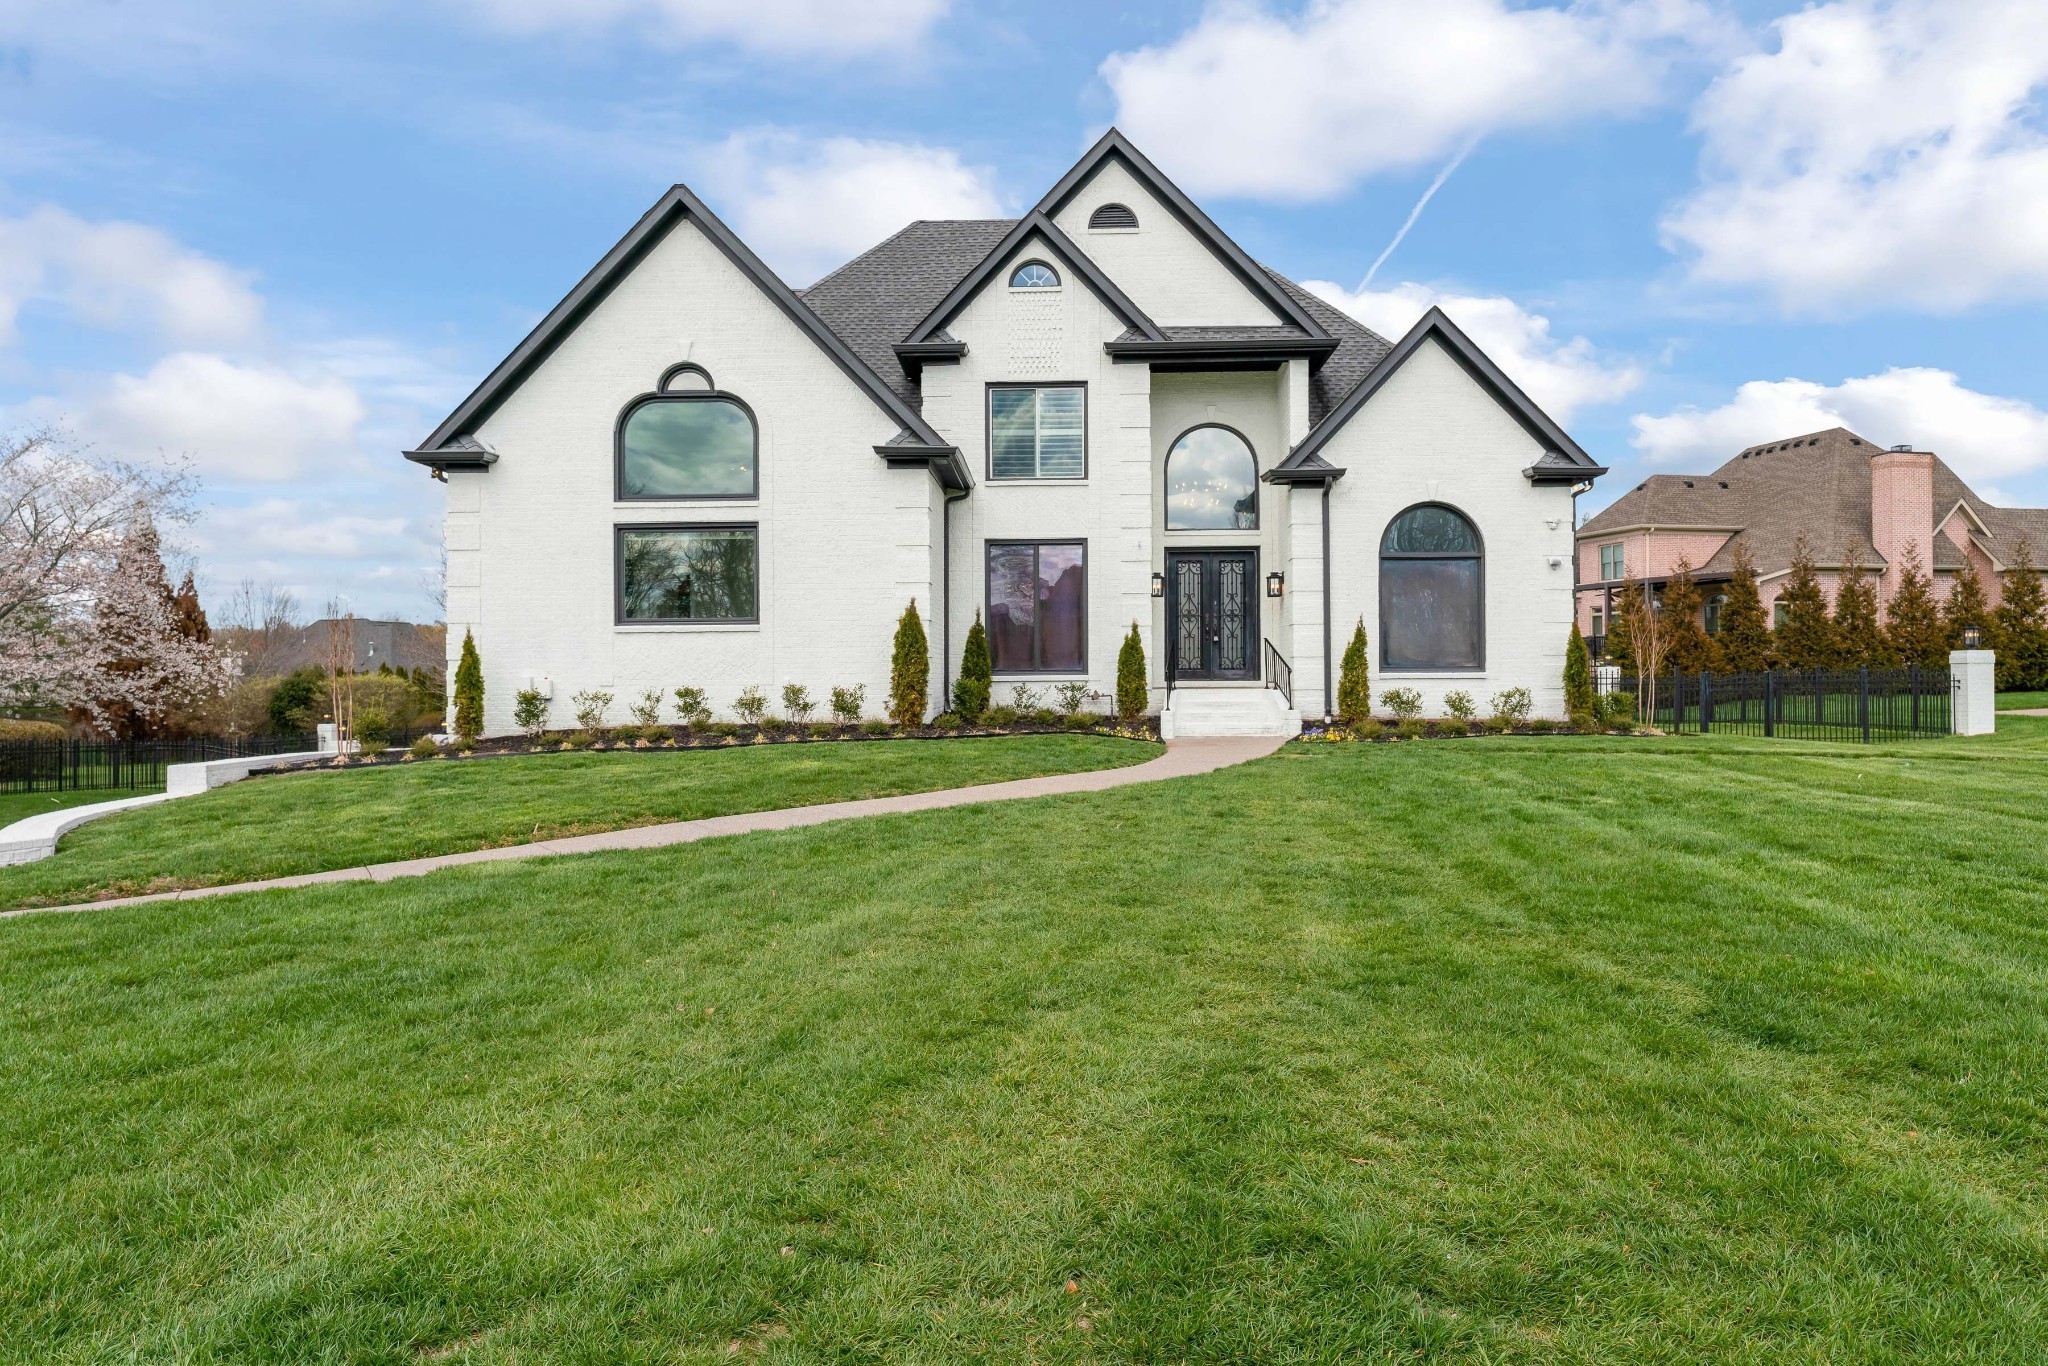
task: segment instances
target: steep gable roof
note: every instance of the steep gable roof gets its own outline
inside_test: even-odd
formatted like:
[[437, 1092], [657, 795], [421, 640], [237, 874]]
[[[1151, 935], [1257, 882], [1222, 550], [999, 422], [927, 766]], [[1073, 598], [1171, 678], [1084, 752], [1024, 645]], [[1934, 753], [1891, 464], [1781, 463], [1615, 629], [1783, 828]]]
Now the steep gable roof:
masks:
[[1007, 262], [1036, 238], [1127, 324], [1149, 340], [1160, 341], [1167, 339], [1156, 324], [1044, 213], [1036, 210], [1015, 222], [1008, 233], [937, 303], [903, 340], [913, 345], [932, 340], [997, 276]]
[[896, 422], [914, 445], [936, 451], [951, 449], [903, 396], [890, 386], [785, 284], [683, 184], [667, 191], [461, 404], [406, 458], [436, 468], [483, 468], [490, 462], [480, 458], [473, 432], [671, 230], [687, 220], [694, 224], [863, 390]]

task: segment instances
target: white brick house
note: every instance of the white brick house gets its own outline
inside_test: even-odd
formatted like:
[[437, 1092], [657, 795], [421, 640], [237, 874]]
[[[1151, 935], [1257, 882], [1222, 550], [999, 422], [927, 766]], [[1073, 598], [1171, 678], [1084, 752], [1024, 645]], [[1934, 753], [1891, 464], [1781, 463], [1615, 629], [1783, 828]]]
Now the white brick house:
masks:
[[990, 624], [1000, 702], [1012, 685], [1080, 680], [1111, 695], [1120, 641], [1135, 622], [1146, 647], [1154, 703], [1180, 731], [1282, 725], [1325, 714], [1343, 646], [1361, 616], [1372, 639], [1374, 688], [1411, 684], [1436, 711], [1445, 692], [1529, 688], [1540, 714], [1560, 714], [1562, 659], [1573, 610], [1572, 490], [1604, 472], [1438, 311], [1391, 344], [1254, 262], [1119, 134], [1112, 130], [1021, 220], [917, 222], [802, 292], [788, 289], [684, 186], [670, 190], [410, 458], [446, 480], [450, 673], [465, 630], [474, 632], [486, 668], [488, 732], [510, 730], [514, 693], [530, 681], [549, 689], [561, 724], [572, 692], [704, 686], [721, 710], [746, 686], [866, 684], [872, 712], [883, 710], [894, 624], [914, 598], [931, 634], [933, 710], [941, 710], [976, 612]]

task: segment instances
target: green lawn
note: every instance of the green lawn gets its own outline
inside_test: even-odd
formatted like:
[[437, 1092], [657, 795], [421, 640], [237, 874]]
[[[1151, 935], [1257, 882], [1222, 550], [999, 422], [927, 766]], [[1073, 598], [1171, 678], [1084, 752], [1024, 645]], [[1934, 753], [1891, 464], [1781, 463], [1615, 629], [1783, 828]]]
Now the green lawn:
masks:
[[1307, 748], [1192, 780], [618, 854], [0, 924], [0, 1358], [45, 1361], [1209, 1362], [1451, 1359], [1497, 1362], [2039, 1362], [2048, 1326], [2048, 724], [1985, 739], [1866, 747], [1736, 739], [1499, 739]]
[[1047, 735], [936, 741], [882, 741], [753, 746], [719, 750], [588, 753], [438, 762], [256, 778], [196, 797], [94, 822], [65, 837], [52, 859], [0, 871], [0, 907], [53, 904], [320, 871], [663, 822], [911, 792], [1137, 763], [1162, 751], [1155, 745], [1107, 737]]
[[1997, 694], [1996, 707], [2001, 710], [2016, 709], [2048, 708], [2048, 692], [2036, 691], [2032, 692], [2005, 692]]
[[76, 806], [149, 795], [149, 790], [92, 790], [86, 791], [45, 792], [0, 794], [0, 827], [45, 812]]

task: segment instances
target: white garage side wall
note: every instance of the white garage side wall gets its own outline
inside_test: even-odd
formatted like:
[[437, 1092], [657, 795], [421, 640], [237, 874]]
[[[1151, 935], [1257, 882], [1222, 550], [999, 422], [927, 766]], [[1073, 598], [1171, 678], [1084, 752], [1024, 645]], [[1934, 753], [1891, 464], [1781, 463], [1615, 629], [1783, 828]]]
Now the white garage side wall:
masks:
[[[451, 474], [448, 518], [451, 660], [465, 626], [475, 628], [487, 682], [486, 733], [512, 730], [513, 694], [531, 677], [552, 680], [552, 724], [573, 724], [572, 693], [587, 689], [613, 692], [612, 723], [626, 722], [628, 705], [643, 689], [701, 685], [721, 716], [744, 687], [758, 684], [777, 700], [783, 683], [803, 683], [822, 702], [833, 684], [866, 684], [871, 716], [886, 707], [891, 637], [898, 617], [912, 596], [927, 613], [933, 590], [934, 485], [923, 470], [889, 470], [871, 448], [897, 434], [897, 425], [714, 244], [686, 220], [655, 246], [478, 430], [500, 458], [488, 474]], [[751, 408], [759, 426], [759, 498], [618, 503], [614, 497], [614, 430], [622, 408], [653, 389], [665, 368], [688, 359]], [[754, 523], [759, 526], [758, 624], [615, 625], [614, 527], [622, 523]]]
[[[1162, 326], [1272, 326], [1287, 322], [1246, 286], [1181, 220], [1118, 162], [1109, 161], [1054, 216], [1054, 222], [1156, 323]], [[1121, 203], [1132, 209], [1140, 223], [1136, 230], [1090, 230], [1087, 222], [1094, 209], [1106, 203]]]
[[[951, 646], [947, 672], [957, 677], [959, 655], [977, 609], [986, 614], [986, 543], [992, 540], [1086, 541], [1086, 675], [996, 675], [993, 698], [1007, 706], [1018, 681], [1049, 694], [1053, 684], [1085, 677], [1103, 709], [1113, 704], [1117, 653], [1132, 622], [1140, 623], [1148, 664], [1156, 657], [1149, 590], [1152, 556], [1150, 373], [1144, 365], [1114, 363], [1103, 349], [1126, 325], [1058, 260], [1027, 243], [947, 328], [969, 348], [959, 364], [924, 368], [922, 414], [945, 438], [959, 446], [977, 483], [952, 512]], [[1032, 381], [1086, 383], [1087, 471], [1083, 479], [1018, 481], [988, 478], [987, 385]], [[1063, 283], [1057, 290], [1011, 290], [1006, 283], [1016, 263], [1043, 258], [1060, 270]]]
[[[1325, 447], [1325, 458], [1348, 471], [1331, 492], [1333, 651], [1339, 658], [1362, 614], [1372, 646], [1374, 703], [1386, 687], [1407, 686], [1421, 692], [1426, 715], [1443, 715], [1443, 696], [1452, 690], [1467, 690], [1483, 710], [1496, 691], [1519, 686], [1531, 690], [1535, 716], [1563, 717], [1562, 666], [1573, 612], [1571, 498], [1564, 485], [1534, 486], [1521, 473], [1542, 455], [1542, 447], [1433, 339], [1418, 350]], [[1392, 518], [1410, 505], [1438, 501], [1461, 511], [1479, 530], [1484, 552], [1485, 669], [1477, 672], [1385, 672], [1381, 666], [1378, 559], [1381, 537]], [[1298, 520], [1295, 545], [1299, 556], [1308, 526]]]

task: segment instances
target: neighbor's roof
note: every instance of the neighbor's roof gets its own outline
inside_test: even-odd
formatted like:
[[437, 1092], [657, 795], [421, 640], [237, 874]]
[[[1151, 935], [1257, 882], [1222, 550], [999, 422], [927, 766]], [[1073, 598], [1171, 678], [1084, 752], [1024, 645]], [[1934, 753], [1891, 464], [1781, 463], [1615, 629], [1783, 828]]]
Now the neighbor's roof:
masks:
[[[1645, 480], [1583, 525], [1578, 538], [1590, 540], [1623, 527], [1710, 528], [1738, 531], [1698, 568], [1704, 576], [1728, 572], [1737, 543], [1746, 545], [1761, 574], [1786, 570], [1802, 532], [1816, 561], [1825, 565], [1845, 564], [1850, 556], [1864, 568], [1882, 568], [1885, 562], [1870, 540], [1872, 507], [1869, 459], [1886, 449], [1839, 427], [1769, 442], [1743, 450], [1709, 475], [1657, 475]], [[1995, 508], [1971, 490], [1938, 455], [1933, 465], [1934, 569], [1961, 570], [1964, 553], [1938, 526], [1962, 502], [1989, 532], [1971, 536], [2001, 564], [2010, 563], [2023, 536], [2034, 546], [2048, 547], [2048, 510]]]

